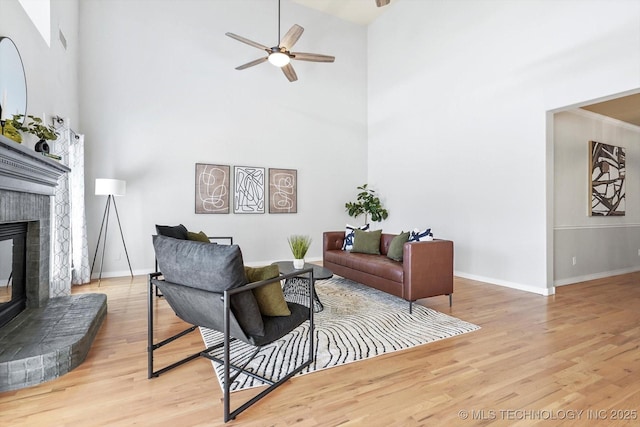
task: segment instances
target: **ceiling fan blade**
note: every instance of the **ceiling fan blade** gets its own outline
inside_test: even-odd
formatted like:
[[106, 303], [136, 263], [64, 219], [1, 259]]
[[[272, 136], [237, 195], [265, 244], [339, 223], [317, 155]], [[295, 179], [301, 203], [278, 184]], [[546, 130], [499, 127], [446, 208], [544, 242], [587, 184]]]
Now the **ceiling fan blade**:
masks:
[[298, 40], [301, 36], [304, 30], [304, 28], [296, 24], [294, 24], [281, 40], [279, 47], [283, 47], [287, 50], [290, 50], [293, 46]]
[[285, 75], [290, 82], [293, 82], [297, 80], [297, 76], [295, 71], [292, 65], [290, 63], [282, 67], [282, 70]]
[[268, 57], [264, 57], [239, 66], [234, 69], [239, 70], [241, 70], [260, 64], [268, 60]]
[[270, 50], [269, 48], [261, 44], [245, 38], [241, 36], [228, 32], [227, 31], [226, 35], [232, 38], [249, 45], [266, 51], [269, 52]]
[[389, 4], [390, 2], [390, 0], [376, 0], [376, 5], [379, 7], [385, 6]]
[[310, 53], [296, 52], [292, 52], [293, 59], [306, 61], [317, 62], [334, 62], [335, 58], [334, 56], [318, 54]]

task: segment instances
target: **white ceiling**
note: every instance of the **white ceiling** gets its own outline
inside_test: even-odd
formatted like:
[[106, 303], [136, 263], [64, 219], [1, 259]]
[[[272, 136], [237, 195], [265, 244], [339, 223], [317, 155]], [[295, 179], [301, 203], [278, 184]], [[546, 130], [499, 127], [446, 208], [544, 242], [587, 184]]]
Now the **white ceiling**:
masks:
[[614, 118], [632, 124], [636, 126], [640, 126], [640, 93], [622, 97], [611, 100], [584, 106], [582, 108], [596, 113]]
[[[337, 17], [361, 25], [367, 25], [391, 7], [396, 2], [401, 0], [391, 0], [389, 5], [377, 8], [375, 0], [290, 0], [293, 2]], [[584, 109], [591, 111], [639, 126], [640, 126], [640, 94], [636, 94], [604, 102], [582, 107]]]
[[381, 7], [376, 7], [376, 0], [291, 0], [292, 2], [336, 16], [342, 19], [362, 25], [367, 25], [374, 20], [381, 14], [390, 7], [398, 0], [391, 0], [391, 4]]

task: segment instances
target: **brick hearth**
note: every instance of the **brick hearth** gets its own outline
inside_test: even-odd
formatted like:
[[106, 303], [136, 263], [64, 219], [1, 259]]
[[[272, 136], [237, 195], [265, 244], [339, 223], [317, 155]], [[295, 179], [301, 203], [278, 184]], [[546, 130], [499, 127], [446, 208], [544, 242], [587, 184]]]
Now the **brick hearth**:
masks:
[[50, 216], [51, 196], [60, 176], [69, 171], [66, 166], [47, 158], [0, 135], [0, 223], [27, 222], [26, 280], [27, 308], [0, 329], [0, 392], [26, 387], [54, 379], [70, 371], [84, 361], [95, 336], [106, 314], [106, 294], [87, 294], [50, 298], [49, 258], [50, 244]]

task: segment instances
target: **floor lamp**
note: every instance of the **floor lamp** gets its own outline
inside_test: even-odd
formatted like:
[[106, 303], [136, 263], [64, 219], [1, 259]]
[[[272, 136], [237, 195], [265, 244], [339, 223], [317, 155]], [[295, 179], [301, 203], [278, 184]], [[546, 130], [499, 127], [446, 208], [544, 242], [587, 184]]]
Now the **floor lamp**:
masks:
[[114, 196], [124, 196], [126, 193], [126, 181], [114, 179], [95, 179], [95, 195], [107, 195], [107, 199], [95, 252], [91, 270], [93, 272], [94, 267], [99, 248], [103, 230], [104, 230], [104, 238], [102, 248], [102, 252], [99, 279], [101, 281], [104, 259], [107, 237], [107, 232], [109, 223], [110, 207], [112, 203], [115, 210], [119, 228], [132, 279], [133, 275], [124, 237]]

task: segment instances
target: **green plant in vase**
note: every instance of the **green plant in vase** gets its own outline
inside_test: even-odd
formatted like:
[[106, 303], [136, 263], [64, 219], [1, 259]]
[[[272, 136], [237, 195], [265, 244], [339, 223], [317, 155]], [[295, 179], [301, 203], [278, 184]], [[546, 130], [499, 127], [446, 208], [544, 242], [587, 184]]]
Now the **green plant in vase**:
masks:
[[31, 121], [20, 124], [20, 121], [24, 115], [13, 115], [13, 124], [18, 126], [16, 129], [23, 132], [29, 133], [36, 136], [39, 139], [35, 146], [35, 151], [47, 153], [49, 152], [49, 147], [45, 140], [57, 140], [58, 133], [53, 126], [49, 126], [44, 124], [42, 119], [36, 116], [28, 115], [27, 118]]
[[365, 226], [368, 222], [368, 215], [371, 215], [371, 220], [375, 222], [380, 222], [388, 217], [388, 213], [387, 209], [383, 208], [381, 201], [374, 190], [369, 188], [367, 184], [365, 184], [356, 188], [362, 192], [358, 193], [356, 202], [349, 202], [345, 203], [345, 207], [348, 213], [348, 215], [355, 218], [362, 214], [365, 214]]
[[304, 258], [311, 244], [312, 240], [309, 236], [303, 235], [292, 235], [288, 237], [288, 242], [294, 258], [293, 264], [295, 269], [299, 269], [303, 268], [304, 264]]

